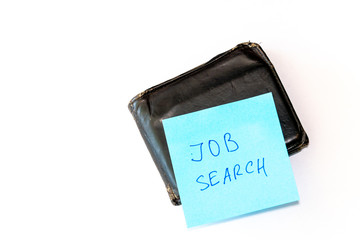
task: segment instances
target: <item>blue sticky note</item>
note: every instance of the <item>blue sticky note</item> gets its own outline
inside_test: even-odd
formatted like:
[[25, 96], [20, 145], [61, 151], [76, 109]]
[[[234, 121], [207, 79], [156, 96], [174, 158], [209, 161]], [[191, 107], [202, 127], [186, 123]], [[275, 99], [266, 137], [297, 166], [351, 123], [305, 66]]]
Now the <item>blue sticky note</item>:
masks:
[[163, 124], [173, 167], [187, 225], [189, 227], [215, 222], [299, 200], [297, 189], [273, 98], [271, 92], [258, 96], [163, 120]]

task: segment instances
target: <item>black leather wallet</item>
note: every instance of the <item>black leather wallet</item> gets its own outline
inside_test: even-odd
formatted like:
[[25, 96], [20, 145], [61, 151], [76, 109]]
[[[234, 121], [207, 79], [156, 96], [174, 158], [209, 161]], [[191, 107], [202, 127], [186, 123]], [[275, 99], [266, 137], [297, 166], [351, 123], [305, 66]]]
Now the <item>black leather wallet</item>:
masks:
[[296, 153], [310, 142], [298, 118], [272, 63], [258, 44], [248, 42], [240, 44], [233, 48], [216, 56], [209, 61], [193, 69], [174, 78], [148, 89], [134, 97], [130, 102], [128, 106], [136, 122], [142, 136], [153, 159], [161, 175], [172, 203], [179, 206], [181, 203], [167, 144], [162, 123], [162, 119], [184, 114], [244, 99], [252, 97], [269, 92], [272, 92], [285, 141], [289, 155]]

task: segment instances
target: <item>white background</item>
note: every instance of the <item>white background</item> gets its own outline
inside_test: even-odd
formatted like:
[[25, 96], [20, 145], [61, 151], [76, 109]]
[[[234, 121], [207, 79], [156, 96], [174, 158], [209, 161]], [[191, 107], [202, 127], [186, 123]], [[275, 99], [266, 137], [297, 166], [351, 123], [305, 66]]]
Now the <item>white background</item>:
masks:
[[[137, 239], [153, 237], [157, 239], [329, 239], [337, 237], [344, 239], [359, 239], [360, 189], [359, 129], [360, 52], [358, 31], [360, 18], [356, 1], [250, 1], [180, 1], [176, 4], [169, 1], [0, 1], [0, 239]], [[187, 229], [181, 207], [172, 207], [162, 181], [127, 107], [129, 100], [142, 91], [199, 65], [220, 53], [248, 40], [260, 43], [274, 65], [310, 139], [309, 147], [290, 158], [301, 199], [299, 204], [193, 229]]]

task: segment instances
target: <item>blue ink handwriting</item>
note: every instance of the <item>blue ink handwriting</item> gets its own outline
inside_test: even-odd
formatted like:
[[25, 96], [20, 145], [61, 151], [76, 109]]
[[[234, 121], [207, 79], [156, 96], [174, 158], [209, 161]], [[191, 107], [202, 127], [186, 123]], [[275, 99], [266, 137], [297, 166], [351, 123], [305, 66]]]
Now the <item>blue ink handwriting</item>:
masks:
[[[231, 168], [225, 168], [223, 178], [217, 174], [219, 172], [215, 170], [212, 171], [208, 174], [204, 176], [205, 175], [200, 175], [196, 180], [196, 182], [202, 185], [201, 191], [203, 191], [220, 183], [221, 178], [224, 185], [234, 180], [237, 180], [238, 177], [244, 175], [242, 174], [246, 174], [249, 175], [257, 172], [258, 175], [262, 174], [266, 177], [268, 176], [265, 169], [265, 158], [261, 158], [263, 159], [257, 159], [256, 164], [256, 166], [254, 166], [254, 162], [250, 160], [243, 166], [245, 166], [241, 171], [241, 166], [240, 164], [236, 164]], [[256, 172], [254, 171], [257, 170]]]
[[[239, 149], [239, 145], [236, 141], [231, 139], [231, 134], [229, 133], [225, 133], [223, 137], [224, 141], [224, 144], [226, 148], [227, 152], [234, 152]], [[203, 142], [200, 143], [191, 145], [189, 146], [192, 148], [198, 148], [190, 153], [192, 157], [193, 156], [195, 155], [196, 156], [190, 159], [195, 162], [199, 162], [202, 161], [203, 157]], [[219, 144], [216, 140], [210, 139], [207, 144], [209, 151], [212, 156], [217, 157], [220, 155], [221, 151], [220, 145]]]

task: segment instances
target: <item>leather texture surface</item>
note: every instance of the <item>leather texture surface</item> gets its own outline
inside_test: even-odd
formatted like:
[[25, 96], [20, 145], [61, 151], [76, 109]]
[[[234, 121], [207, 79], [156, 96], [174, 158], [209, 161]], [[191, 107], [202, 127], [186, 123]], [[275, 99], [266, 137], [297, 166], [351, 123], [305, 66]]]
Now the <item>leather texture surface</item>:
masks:
[[172, 203], [179, 206], [181, 203], [162, 124], [162, 119], [184, 114], [252, 97], [272, 91], [280, 122], [289, 155], [296, 153], [308, 144], [309, 140], [303, 128], [272, 64], [259, 45], [251, 42], [246, 42], [238, 45], [230, 50], [218, 55], [209, 61], [187, 72], [138, 94], [130, 102], [128, 106], [135, 120], [150, 153], [161, 175]]

